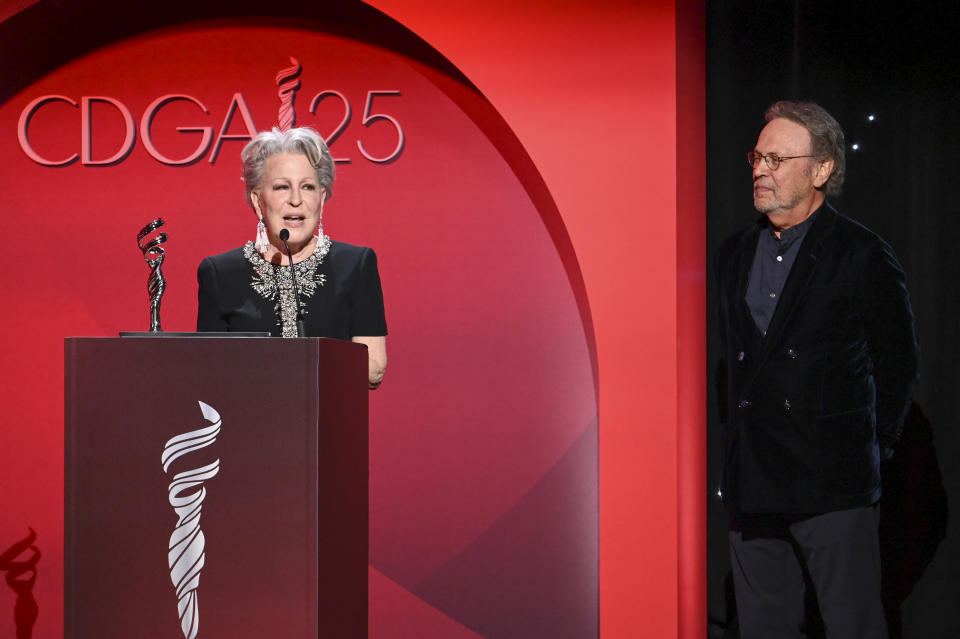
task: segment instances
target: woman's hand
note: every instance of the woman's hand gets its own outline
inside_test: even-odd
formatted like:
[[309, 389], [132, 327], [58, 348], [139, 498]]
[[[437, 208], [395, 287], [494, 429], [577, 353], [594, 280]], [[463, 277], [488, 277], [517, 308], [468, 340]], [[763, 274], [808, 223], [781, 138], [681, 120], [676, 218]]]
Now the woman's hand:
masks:
[[369, 388], [372, 390], [378, 388], [384, 377], [387, 364], [387, 358], [385, 342], [385, 336], [355, 336], [350, 339], [356, 343], [361, 343], [367, 346], [368, 350], [369, 366]]

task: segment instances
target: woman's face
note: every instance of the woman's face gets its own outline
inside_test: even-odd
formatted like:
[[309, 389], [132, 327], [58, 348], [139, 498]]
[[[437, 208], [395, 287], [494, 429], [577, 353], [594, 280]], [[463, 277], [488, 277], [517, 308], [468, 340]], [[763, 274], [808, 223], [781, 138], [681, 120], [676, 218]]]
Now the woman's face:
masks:
[[270, 242], [279, 250], [284, 246], [277, 236], [285, 227], [290, 235], [288, 242], [292, 253], [300, 251], [309, 243], [320, 221], [326, 195], [318, 183], [314, 169], [305, 155], [283, 153], [270, 156], [266, 159], [261, 186], [250, 193], [254, 210], [261, 214], [267, 228]]

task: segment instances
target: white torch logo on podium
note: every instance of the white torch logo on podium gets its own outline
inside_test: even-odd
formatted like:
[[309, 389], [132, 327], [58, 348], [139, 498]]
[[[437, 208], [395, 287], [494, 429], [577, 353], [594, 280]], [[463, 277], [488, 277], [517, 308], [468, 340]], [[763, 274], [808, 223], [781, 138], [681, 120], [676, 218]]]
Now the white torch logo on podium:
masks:
[[[205, 483], [219, 472], [219, 458], [210, 464], [175, 474], [169, 486], [169, 502], [179, 518], [169, 540], [168, 561], [171, 579], [176, 591], [181, 628], [186, 639], [196, 639], [199, 628], [198, 590], [200, 573], [204, 565], [205, 553], [205, 538], [200, 526], [202, 503], [206, 495]], [[221, 427], [221, 417], [214, 408], [201, 401], [199, 405], [204, 417], [211, 425], [175, 436], [166, 442], [162, 456], [163, 470], [167, 472], [171, 463], [182, 456], [206, 447], [214, 443]]]

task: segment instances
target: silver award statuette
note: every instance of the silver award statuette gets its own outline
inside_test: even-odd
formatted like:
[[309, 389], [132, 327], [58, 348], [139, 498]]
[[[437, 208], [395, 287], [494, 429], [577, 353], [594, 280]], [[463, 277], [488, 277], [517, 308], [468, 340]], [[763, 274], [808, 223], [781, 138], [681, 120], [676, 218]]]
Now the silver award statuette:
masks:
[[165, 290], [166, 284], [161, 268], [165, 257], [164, 248], [160, 245], [166, 242], [168, 238], [166, 233], [162, 232], [157, 233], [152, 239], [145, 243], [142, 241], [166, 223], [161, 218], [157, 218], [141, 229], [138, 235], [138, 246], [142, 252], [145, 260], [150, 269], [150, 274], [148, 278], [148, 293], [150, 300], [150, 332], [162, 332], [160, 318], [160, 309], [162, 297]]

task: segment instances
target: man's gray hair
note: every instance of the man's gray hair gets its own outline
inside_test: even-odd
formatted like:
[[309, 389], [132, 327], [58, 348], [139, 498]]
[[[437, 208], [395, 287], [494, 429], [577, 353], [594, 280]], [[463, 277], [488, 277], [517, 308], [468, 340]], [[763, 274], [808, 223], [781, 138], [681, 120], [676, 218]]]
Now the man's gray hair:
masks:
[[318, 183], [325, 193], [328, 201], [332, 196], [332, 188], [335, 175], [335, 166], [327, 146], [320, 135], [314, 129], [307, 127], [292, 128], [286, 131], [281, 131], [276, 127], [271, 130], [258, 133], [244, 148], [241, 154], [243, 178], [245, 182], [246, 194], [249, 204], [251, 191], [261, 187], [266, 159], [273, 155], [285, 153], [305, 155], [314, 169]]
[[841, 126], [827, 111], [815, 103], [804, 102], [778, 101], [766, 110], [765, 117], [767, 122], [777, 118], [783, 118], [799, 124], [809, 131], [812, 142], [811, 154], [820, 160], [833, 159], [834, 163], [833, 171], [823, 187], [827, 195], [835, 196], [840, 194], [845, 177], [846, 168], [845, 157], [845, 139]]

